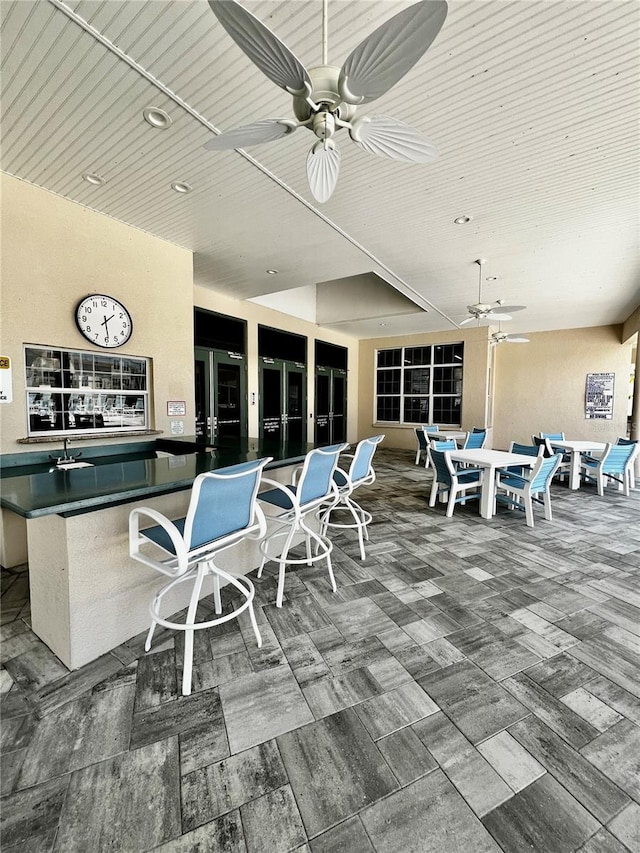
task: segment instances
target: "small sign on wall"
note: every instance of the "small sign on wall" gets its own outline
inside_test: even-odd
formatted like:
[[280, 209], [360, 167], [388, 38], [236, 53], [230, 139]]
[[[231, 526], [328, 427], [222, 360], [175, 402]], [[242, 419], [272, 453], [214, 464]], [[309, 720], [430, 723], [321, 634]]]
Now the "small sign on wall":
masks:
[[589, 373], [586, 380], [585, 419], [613, 419], [614, 384], [615, 373]]
[[0, 403], [12, 403], [12, 375], [11, 358], [4, 356], [0, 356]]
[[167, 415], [171, 417], [175, 417], [186, 416], [186, 401], [167, 401]]

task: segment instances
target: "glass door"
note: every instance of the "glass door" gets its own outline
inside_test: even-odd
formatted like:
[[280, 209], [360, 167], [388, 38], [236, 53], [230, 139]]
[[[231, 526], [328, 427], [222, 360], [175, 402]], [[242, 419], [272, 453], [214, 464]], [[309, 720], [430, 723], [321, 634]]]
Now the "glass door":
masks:
[[239, 354], [196, 348], [195, 357], [196, 436], [204, 438], [208, 444], [226, 438], [238, 438], [247, 434], [247, 406], [245, 357]]
[[275, 439], [281, 441], [298, 441], [302, 442], [306, 440], [306, 367], [302, 364], [263, 357], [260, 364], [260, 437]]
[[211, 406], [211, 351], [200, 348], [195, 348], [194, 355], [195, 397], [196, 414], [195, 433], [197, 438], [202, 439], [209, 444], [213, 442], [213, 430]]
[[316, 371], [316, 378], [315, 389], [316, 395], [315, 406], [316, 410], [315, 421], [315, 443], [320, 444], [331, 444], [344, 441], [346, 437], [346, 393], [347, 389], [346, 376], [346, 370], [318, 367]]

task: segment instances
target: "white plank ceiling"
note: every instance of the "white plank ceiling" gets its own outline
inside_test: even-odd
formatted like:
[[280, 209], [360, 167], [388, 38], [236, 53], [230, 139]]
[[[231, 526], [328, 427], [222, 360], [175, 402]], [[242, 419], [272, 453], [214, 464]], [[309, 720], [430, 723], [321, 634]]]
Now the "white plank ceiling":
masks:
[[[324, 206], [314, 201], [306, 184], [305, 159], [313, 138], [306, 130], [244, 152], [203, 150], [212, 134], [266, 117], [292, 117], [290, 97], [262, 75], [222, 29], [205, 0], [1, 0], [1, 167], [5, 172], [194, 251], [195, 282], [239, 299], [257, 298], [313, 321], [313, 285], [374, 272], [416, 303], [416, 313], [379, 317], [363, 299], [358, 316], [335, 327], [358, 337], [455, 329], [479, 295], [477, 257], [486, 258], [483, 300], [525, 305], [504, 331], [521, 332], [621, 323], [639, 303], [639, 59], [640, 3], [629, 0], [451, 0], [443, 29], [423, 58], [388, 94], [358, 109], [364, 115], [391, 115], [416, 127], [438, 147], [440, 158], [431, 165], [408, 165], [366, 154], [341, 133], [342, 166], [336, 192]], [[321, 0], [245, 1], [245, 5], [280, 37], [308, 67], [321, 63]], [[329, 62], [339, 65], [368, 32], [411, 3], [371, 0], [329, 0]], [[143, 120], [143, 109], [151, 106], [165, 110], [173, 119], [169, 129], [155, 130]], [[81, 178], [87, 171], [104, 177], [104, 186], [92, 186]], [[180, 195], [170, 188], [175, 180], [189, 184], [193, 191]], [[453, 224], [461, 214], [472, 218], [466, 226]]]

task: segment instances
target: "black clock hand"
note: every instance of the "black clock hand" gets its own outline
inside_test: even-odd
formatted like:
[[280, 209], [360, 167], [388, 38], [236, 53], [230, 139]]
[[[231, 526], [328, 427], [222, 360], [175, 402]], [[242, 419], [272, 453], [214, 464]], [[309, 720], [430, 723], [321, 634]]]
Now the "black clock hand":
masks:
[[107, 318], [105, 314], [103, 322], [100, 324], [105, 326], [105, 332], [108, 338], [108, 323], [114, 316], [115, 315], [111, 315], [111, 317]]

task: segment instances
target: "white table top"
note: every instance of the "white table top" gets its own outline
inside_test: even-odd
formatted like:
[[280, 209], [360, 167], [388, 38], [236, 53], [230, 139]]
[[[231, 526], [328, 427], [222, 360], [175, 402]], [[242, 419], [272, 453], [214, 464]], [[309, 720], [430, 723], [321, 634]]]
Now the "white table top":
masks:
[[567, 450], [577, 452], [583, 452], [591, 450], [604, 450], [606, 446], [605, 442], [582, 440], [550, 440], [552, 447], [558, 447]]
[[533, 466], [536, 462], [538, 457], [531, 456], [504, 451], [489, 449], [470, 449], [464, 450], [448, 451], [452, 460], [470, 463], [481, 467], [494, 468], [508, 466], [508, 465]]
[[463, 438], [465, 438], [467, 434], [466, 432], [458, 431], [436, 431], [424, 430], [426, 437], [427, 435], [430, 439], [441, 440], [439, 439], [445, 440]]

